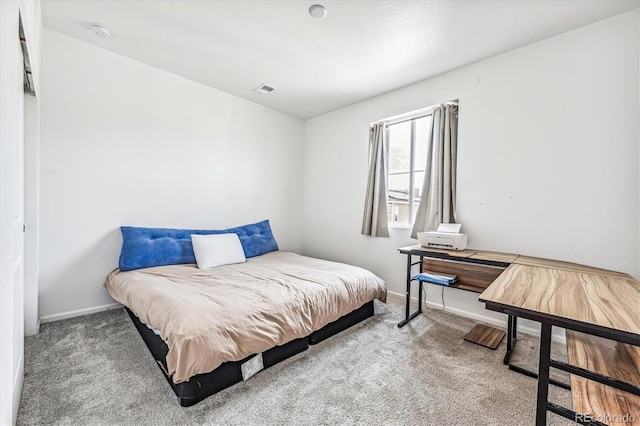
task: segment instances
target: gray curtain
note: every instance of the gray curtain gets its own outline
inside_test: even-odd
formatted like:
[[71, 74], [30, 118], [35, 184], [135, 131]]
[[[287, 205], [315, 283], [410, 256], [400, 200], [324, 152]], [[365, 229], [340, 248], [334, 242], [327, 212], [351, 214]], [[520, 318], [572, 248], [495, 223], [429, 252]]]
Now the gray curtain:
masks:
[[435, 231], [440, 223], [456, 223], [456, 174], [458, 109], [457, 105], [447, 104], [437, 108], [433, 113], [430, 131], [424, 184], [420, 202], [411, 235], [412, 238], [417, 238], [417, 232]]
[[387, 191], [387, 180], [389, 163], [388, 128], [384, 123], [379, 123], [371, 126], [370, 130], [369, 147], [369, 167], [368, 180], [361, 234], [379, 237], [389, 237], [388, 228], [387, 205], [388, 196]]

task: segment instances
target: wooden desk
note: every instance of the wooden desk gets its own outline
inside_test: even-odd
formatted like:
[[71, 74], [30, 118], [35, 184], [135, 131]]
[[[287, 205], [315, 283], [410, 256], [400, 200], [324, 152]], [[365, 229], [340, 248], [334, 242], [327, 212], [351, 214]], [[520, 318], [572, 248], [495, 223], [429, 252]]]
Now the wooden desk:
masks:
[[519, 255], [512, 263], [523, 265], [535, 266], [545, 268], [557, 269], [582, 273], [587, 273], [605, 275], [613, 275], [628, 278], [632, 278], [627, 274], [623, 273], [579, 264], [568, 262], [548, 259], [526, 256]]
[[505, 313], [511, 316], [527, 318], [541, 323], [540, 357], [538, 371], [536, 425], [545, 425], [547, 410], [577, 422], [580, 414], [561, 406], [548, 402], [549, 371], [552, 367], [640, 396], [640, 387], [565, 363], [550, 358], [551, 330], [555, 326], [640, 347], [640, 283], [627, 275], [619, 273], [609, 274], [595, 268], [576, 268], [574, 264], [553, 261], [537, 262], [525, 257], [522, 263], [514, 262], [481, 294], [479, 299], [486, 304], [487, 309]]
[[[418, 280], [418, 309], [412, 313], [410, 308], [411, 288], [413, 278], [412, 267], [419, 265], [418, 272], [429, 271], [457, 275], [457, 282], [447, 287], [482, 293], [519, 255], [492, 252], [469, 249], [460, 251], [425, 248], [418, 245], [398, 249], [400, 253], [407, 255], [405, 318], [397, 326], [402, 327], [422, 312], [422, 291], [423, 283]], [[491, 327], [478, 324], [464, 339], [494, 349], [498, 346], [504, 337], [504, 331]], [[510, 332], [508, 342], [508, 352], [510, 353], [512, 345], [512, 334]], [[412, 261], [414, 256], [420, 259], [416, 262]], [[509, 327], [513, 324], [510, 318]]]
[[[419, 265], [420, 270], [457, 274], [459, 281], [450, 287], [481, 293], [480, 299], [488, 309], [508, 314], [507, 350], [504, 360], [510, 369], [538, 379], [538, 390], [536, 424], [546, 425], [546, 410], [550, 411], [575, 421], [582, 419], [584, 424], [602, 424], [589, 421], [589, 417], [547, 401], [549, 383], [571, 389], [568, 385], [549, 379], [549, 368], [554, 367], [570, 373], [574, 399], [587, 395], [582, 401], [574, 402], [574, 409], [580, 411], [590, 404], [589, 398], [597, 399], [602, 397], [592, 390], [606, 393], [605, 399], [615, 398], [619, 406], [636, 408], [639, 404], [640, 386], [638, 377], [624, 381], [629, 376], [615, 378], [607, 377], [607, 372], [621, 369], [602, 369], [602, 358], [598, 361], [585, 351], [584, 338], [572, 340], [573, 359], [580, 359], [576, 366], [550, 359], [551, 330], [554, 325], [567, 329], [568, 336], [575, 336], [571, 330], [612, 341], [596, 351], [590, 345], [592, 352], [605, 357], [605, 362], [619, 364], [611, 353], [610, 346], [616, 341], [627, 345], [625, 352], [637, 354], [626, 362], [635, 362], [634, 366], [623, 371], [640, 371], [639, 358], [640, 348], [640, 282], [623, 273], [567, 262], [519, 255], [483, 251], [470, 249], [459, 251], [426, 248], [416, 245], [399, 249], [407, 258], [406, 317], [397, 326], [402, 326], [422, 312], [422, 282], [419, 282], [418, 311], [410, 313], [410, 295], [413, 266]], [[510, 364], [510, 356], [515, 345], [518, 316], [542, 323], [542, 329], [538, 374]], [[599, 362], [591, 371], [584, 366]], [[602, 386], [612, 388], [611, 392], [601, 391]], [[640, 413], [629, 413], [640, 420]], [[636, 398], [630, 403], [623, 398]], [[416, 255], [420, 261], [412, 261]]]

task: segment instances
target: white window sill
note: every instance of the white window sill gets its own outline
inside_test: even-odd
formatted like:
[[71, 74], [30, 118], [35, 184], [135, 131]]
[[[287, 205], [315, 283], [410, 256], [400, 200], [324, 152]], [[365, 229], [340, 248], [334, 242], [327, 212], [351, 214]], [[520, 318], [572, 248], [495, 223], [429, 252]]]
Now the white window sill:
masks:
[[388, 228], [391, 229], [407, 229], [411, 230], [413, 228], [413, 224], [404, 224], [388, 223]]

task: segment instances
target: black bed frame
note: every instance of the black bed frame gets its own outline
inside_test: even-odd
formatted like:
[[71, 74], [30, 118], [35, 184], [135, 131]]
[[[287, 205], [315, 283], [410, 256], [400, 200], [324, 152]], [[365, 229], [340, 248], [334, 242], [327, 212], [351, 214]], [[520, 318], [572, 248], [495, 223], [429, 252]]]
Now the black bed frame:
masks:
[[[134, 324], [176, 395], [181, 406], [187, 407], [193, 405], [214, 394], [243, 380], [241, 369], [241, 365], [256, 355], [251, 355], [240, 361], [226, 362], [211, 372], [197, 375], [192, 377], [188, 381], [174, 384], [167, 372], [166, 361], [168, 347], [164, 340], [139, 320], [137, 316], [125, 307]], [[310, 344], [314, 345], [374, 315], [374, 303], [372, 299], [357, 309], [303, 338], [297, 339], [280, 346], [276, 346], [262, 353], [264, 368], [268, 368], [290, 357], [306, 350]]]

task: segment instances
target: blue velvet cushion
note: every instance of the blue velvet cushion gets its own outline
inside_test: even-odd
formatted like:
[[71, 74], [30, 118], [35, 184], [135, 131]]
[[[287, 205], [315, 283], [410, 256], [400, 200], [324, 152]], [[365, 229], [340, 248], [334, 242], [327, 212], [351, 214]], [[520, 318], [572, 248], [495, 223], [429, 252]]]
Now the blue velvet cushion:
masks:
[[121, 227], [123, 243], [119, 261], [119, 270], [126, 271], [155, 266], [196, 263], [191, 240], [191, 234], [209, 234], [236, 233], [240, 239], [246, 258], [258, 256], [279, 249], [270, 227], [269, 220], [260, 222], [222, 230], [199, 230], [160, 228], [149, 228], [125, 226]]

